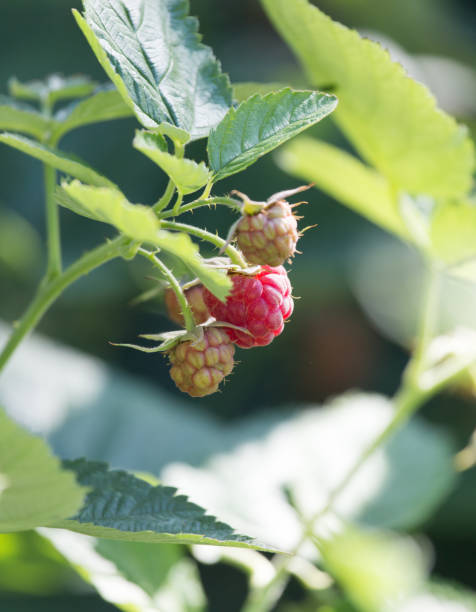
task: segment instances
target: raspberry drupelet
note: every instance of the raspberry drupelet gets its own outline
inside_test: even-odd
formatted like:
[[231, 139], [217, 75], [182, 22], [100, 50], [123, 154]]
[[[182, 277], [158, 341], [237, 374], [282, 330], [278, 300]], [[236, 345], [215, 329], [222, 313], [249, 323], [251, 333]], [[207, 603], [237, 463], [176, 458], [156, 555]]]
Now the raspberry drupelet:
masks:
[[219, 321], [230, 323], [236, 326], [246, 329], [248, 333], [231, 328], [224, 328], [232, 341], [242, 348], [251, 348], [257, 346], [266, 346], [278, 335], [283, 331], [285, 321], [293, 312], [293, 300], [291, 294], [291, 286], [286, 271], [282, 266], [274, 267], [265, 265], [254, 275], [248, 275], [236, 273], [231, 274], [233, 289], [224, 304], [206, 289], [204, 293], [204, 300], [211, 314]]

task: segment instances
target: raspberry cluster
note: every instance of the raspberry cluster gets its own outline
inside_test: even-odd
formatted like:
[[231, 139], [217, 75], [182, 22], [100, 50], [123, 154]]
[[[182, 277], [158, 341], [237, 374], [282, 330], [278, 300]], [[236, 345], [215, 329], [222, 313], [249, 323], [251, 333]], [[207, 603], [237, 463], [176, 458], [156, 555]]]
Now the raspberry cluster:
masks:
[[[243, 201], [242, 216], [230, 234], [230, 239], [234, 238], [248, 264], [258, 264], [254, 269], [250, 267], [240, 270], [228, 265], [228, 273], [232, 282], [232, 289], [226, 300], [222, 302], [201, 284], [185, 289], [185, 295], [197, 325], [202, 325], [213, 316], [217, 322], [204, 325], [202, 340], [190, 340], [190, 335], [186, 335], [171, 349], [167, 349], [172, 366], [170, 373], [178, 388], [194, 397], [207, 395], [216, 391], [220, 383], [233, 367], [234, 344], [245, 349], [267, 345], [283, 331], [285, 321], [290, 317], [293, 311], [293, 300], [288, 275], [282, 264], [294, 255], [298, 238], [297, 219], [285, 198], [311, 187], [306, 186], [275, 194], [265, 202], [253, 202], [240, 192], [234, 191]], [[184, 326], [184, 319], [175, 295], [169, 288], [164, 296], [170, 319]]]

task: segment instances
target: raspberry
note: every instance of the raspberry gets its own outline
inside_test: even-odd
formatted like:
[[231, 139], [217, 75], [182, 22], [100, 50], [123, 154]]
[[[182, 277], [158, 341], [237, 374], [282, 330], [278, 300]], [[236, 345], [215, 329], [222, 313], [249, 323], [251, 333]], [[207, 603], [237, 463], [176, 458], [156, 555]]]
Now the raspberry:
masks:
[[[210, 314], [204, 300], [203, 293], [204, 289], [203, 285], [195, 285], [186, 290], [185, 291], [185, 296], [191, 308], [195, 321], [197, 325], [204, 323], [210, 318]], [[167, 309], [169, 318], [178, 324], [184, 327], [184, 319], [176, 296], [173, 290], [169, 288], [165, 292], [165, 302]]]
[[200, 397], [216, 392], [221, 381], [232, 371], [234, 363], [233, 358], [235, 349], [228, 335], [223, 328], [213, 327], [204, 328], [202, 340], [190, 340], [182, 342], [169, 351], [169, 358], [172, 365], [170, 372], [171, 377], [179, 389], [194, 397]]
[[225, 303], [218, 300], [215, 296], [205, 289], [204, 298], [210, 312], [217, 320], [229, 323], [246, 329], [250, 334], [230, 328], [225, 329], [232, 341], [242, 348], [248, 348], [267, 345], [284, 329], [284, 320], [290, 316], [293, 310], [293, 300], [291, 296], [291, 286], [285, 269], [281, 266], [277, 267], [263, 266], [257, 274], [253, 276], [236, 273], [231, 274], [233, 285], [232, 290]]
[[246, 214], [239, 220], [235, 233], [238, 245], [245, 257], [250, 263], [263, 265], [278, 266], [294, 255], [298, 238], [297, 220], [288, 202], [284, 200], [279, 200], [264, 208], [261, 212], [252, 215]]

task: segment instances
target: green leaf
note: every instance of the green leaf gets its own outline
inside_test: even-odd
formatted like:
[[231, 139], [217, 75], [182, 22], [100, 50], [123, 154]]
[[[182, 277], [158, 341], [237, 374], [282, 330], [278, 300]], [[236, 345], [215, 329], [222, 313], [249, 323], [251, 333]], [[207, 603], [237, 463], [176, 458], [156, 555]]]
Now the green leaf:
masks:
[[315, 183], [317, 187], [385, 229], [403, 238], [409, 238], [408, 231], [400, 215], [389, 184], [385, 178], [373, 169], [365, 165], [355, 157], [329, 144], [303, 136], [285, 146], [277, 155], [277, 160], [280, 167], [294, 176]]
[[51, 107], [59, 101], [67, 99], [84, 97], [92, 93], [97, 84], [88, 77], [84, 76], [78, 76], [64, 77], [58, 74], [51, 74], [44, 81], [37, 80], [23, 83], [14, 78], [10, 79], [9, 84], [9, 90], [11, 95], [18, 98], [32, 100], [45, 103]]
[[47, 118], [36, 110], [35, 108], [27, 104], [19, 102], [15, 99], [4, 96], [0, 96], [0, 130], [10, 130], [18, 132], [26, 133], [41, 141], [47, 132], [48, 133], [54, 124], [52, 120]]
[[[393, 413], [391, 402], [382, 396], [362, 393], [345, 395], [322, 407], [313, 406], [304, 413], [292, 415], [259, 439], [250, 440], [226, 454], [222, 452], [211, 457], [203, 467], [195, 468], [176, 462], [162, 471], [162, 481], [177, 486], [199, 503], [232, 524], [283, 550], [290, 550], [295, 546], [302, 522], [324, 507], [331, 491], [338, 485], [361, 454], [390, 421]], [[438, 430], [414, 418], [386, 446], [375, 453], [335, 502], [333, 508], [338, 516], [374, 527], [395, 528], [413, 528], [427, 519], [453, 486], [455, 475], [452, 463], [454, 449], [452, 443]], [[288, 490], [294, 509], [289, 505], [283, 490]], [[253, 476], [237, 479], [236, 474]]]
[[336, 96], [307, 91], [294, 91], [288, 88], [277, 92], [273, 92], [264, 96], [256, 95], [241, 104], [236, 109], [232, 108], [218, 126], [210, 134], [208, 145], [208, 153], [215, 180], [219, 180], [244, 169], [253, 163], [259, 158], [325, 117], [335, 109], [337, 102]]
[[80, 159], [72, 154], [67, 154], [55, 148], [41, 144], [23, 136], [11, 133], [0, 133], [0, 141], [49, 165], [67, 174], [80, 179], [93, 185], [102, 186], [115, 186], [111, 181], [97, 172]]
[[77, 485], [74, 475], [69, 471], [62, 469], [59, 460], [53, 456], [49, 448], [43, 440], [28, 433], [10, 419], [0, 407], [0, 532], [6, 532], [26, 530], [42, 525], [47, 525], [67, 517], [76, 512], [82, 504], [86, 489]]
[[228, 294], [232, 284], [224, 271], [209, 267], [199, 254], [198, 246], [185, 233], [176, 233], [160, 230], [160, 222], [151, 208], [144, 206], [131, 204], [118, 189], [85, 186], [78, 181], [71, 182], [63, 182], [61, 188], [57, 193], [58, 202], [78, 214], [114, 225], [118, 230], [134, 240], [150, 243], [175, 256], [182, 261], [193, 274], [198, 277], [209, 290], [220, 299], [224, 300]]
[[240, 102], [244, 101], [253, 96], [258, 94], [263, 96], [271, 92], [276, 92], [287, 87], [286, 83], [274, 82], [265, 83], [257, 82], [241, 82], [241, 83], [232, 83], [233, 95], [234, 99]]
[[334, 116], [337, 122], [362, 156], [379, 170], [394, 186], [413, 194], [425, 193], [437, 197], [454, 197], [463, 195], [471, 188], [474, 165], [473, 146], [464, 128], [458, 125], [453, 119], [437, 108], [434, 99], [425, 87], [409, 78], [400, 64], [391, 61], [388, 53], [378, 44], [360, 37], [357, 33], [332, 20], [306, 0], [261, 0], [274, 25], [301, 61], [312, 84], [332, 83], [339, 98], [339, 106]]
[[76, 180], [71, 182], [63, 181], [60, 188], [57, 192], [57, 198], [60, 204], [83, 216], [99, 221], [111, 224], [127, 236], [141, 242], [155, 243], [160, 226], [160, 222], [151, 208], [141, 205], [130, 204], [125, 197], [117, 188], [103, 187], [96, 187], [85, 185]]
[[200, 43], [197, 20], [187, 16], [188, 4], [187, 0], [169, 0], [165, 2], [149, 0], [84, 0], [85, 20], [76, 12], [76, 18], [103, 67], [116, 84], [120, 82], [119, 91], [131, 101], [140, 122], [148, 129], [164, 122], [190, 133], [193, 140], [207, 136], [211, 128], [219, 123], [231, 104], [231, 90], [228, 79], [223, 73], [210, 48]]
[[56, 140], [71, 130], [90, 124], [105, 121], [130, 117], [133, 113], [129, 106], [125, 103], [122, 97], [117, 90], [109, 85], [97, 87], [92, 95], [79, 101], [74, 101], [66, 107], [59, 110], [55, 115], [55, 120], [61, 124], [57, 125], [53, 133]]
[[187, 557], [184, 547], [173, 544], [156, 544], [97, 539], [64, 530], [43, 528], [40, 531], [77, 570], [89, 582], [95, 587], [103, 599], [124, 610], [138, 612], [163, 612], [171, 610], [183, 612], [203, 612], [206, 601], [197, 568], [193, 560]]
[[430, 252], [449, 266], [452, 273], [474, 281], [476, 277], [476, 199], [467, 199], [437, 205], [431, 216], [429, 230]]
[[236, 534], [231, 527], [206, 514], [204, 509], [192, 503], [184, 495], [176, 495], [176, 488], [159, 485], [153, 487], [145, 481], [123, 471], [109, 471], [107, 464], [79, 459], [63, 462], [66, 469], [74, 471], [79, 483], [92, 489], [79, 513], [70, 519], [55, 522], [54, 527], [64, 528], [88, 535], [119, 540], [152, 543], [206, 544], [224, 546], [233, 546], [267, 550], [249, 537]]
[[325, 567], [338, 581], [356, 607], [363, 612], [381, 612], [403, 602], [421, 587], [428, 572], [428, 562], [422, 550], [412, 539], [383, 531], [362, 530], [350, 525], [344, 527], [341, 531], [328, 539], [318, 539], [317, 545], [323, 557]]
[[188, 194], [193, 192], [206, 185], [210, 178], [210, 172], [204, 162], [198, 164], [192, 160], [177, 157], [167, 152], [167, 145], [163, 137], [159, 135], [144, 131], [137, 131], [133, 143], [134, 147], [154, 161], [171, 179], [174, 183], [177, 189], [183, 194]]

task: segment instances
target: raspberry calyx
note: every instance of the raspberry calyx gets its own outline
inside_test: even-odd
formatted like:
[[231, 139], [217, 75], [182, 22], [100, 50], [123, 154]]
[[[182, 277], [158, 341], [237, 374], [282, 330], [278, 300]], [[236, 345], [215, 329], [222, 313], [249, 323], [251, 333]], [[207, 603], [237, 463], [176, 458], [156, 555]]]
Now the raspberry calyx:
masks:
[[234, 273], [230, 274], [233, 285], [232, 291], [224, 303], [219, 300], [212, 293], [205, 289], [204, 294], [204, 299], [211, 315], [221, 322], [228, 323], [238, 327], [244, 328], [244, 331], [225, 327], [224, 330], [235, 344], [242, 348], [251, 348], [255, 346], [266, 346], [278, 335], [283, 331], [285, 320], [289, 318], [293, 310], [293, 300], [291, 294], [291, 287], [286, 271], [282, 266], [274, 267], [264, 265], [253, 275], [248, 275], [241, 273]]

